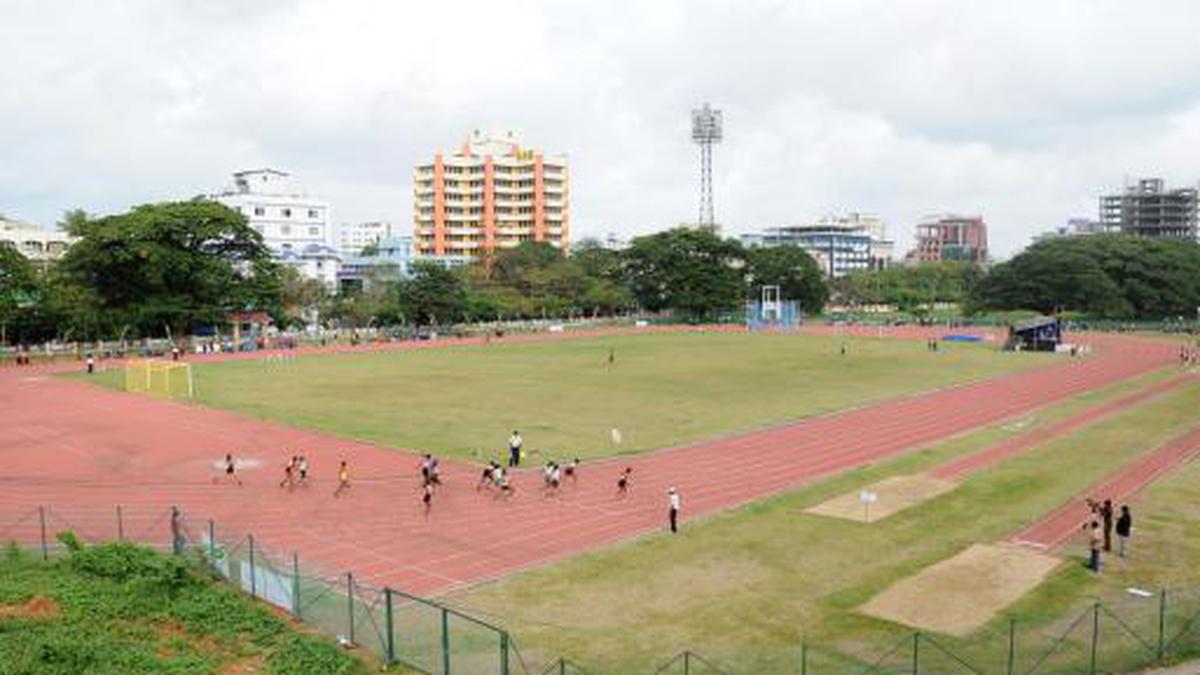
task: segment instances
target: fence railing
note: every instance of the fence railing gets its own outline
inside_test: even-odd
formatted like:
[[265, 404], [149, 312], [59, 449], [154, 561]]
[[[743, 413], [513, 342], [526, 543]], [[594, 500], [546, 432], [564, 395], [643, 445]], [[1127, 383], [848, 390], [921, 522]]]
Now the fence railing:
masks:
[[[351, 571], [328, 571], [253, 535], [172, 509], [114, 505], [112, 509], [35, 507], [0, 520], [0, 542], [11, 542], [32, 549], [46, 559], [67, 551], [56, 535], [67, 530], [86, 543], [128, 540], [168, 553], [194, 555], [207, 569], [256, 598], [345, 643], [368, 651], [381, 661], [428, 675], [470, 674], [577, 675], [611, 672], [611, 668], [583, 665], [564, 657], [528, 662], [507, 630], [438, 601], [363, 582]], [[767, 655], [760, 651], [751, 657], [739, 649], [727, 654], [713, 645], [703, 654], [685, 649], [652, 671], [653, 675], [759, 673], [910, 675], [940, 673], [1027, 675], [1128, 672], [1200, 656], [1200, 588], [1131, 591], [1056, 612], [1057, 618], [1033, 615], [995, 622], [965, 638], [897, 629], [883, 648], [871, 647], [869, 639], [834, 638], [819, 646], [806, 642]]]
[[338, 640], [341, 644], [365, 649], [381, 662], [432, 675], [467, 673], [505, 675], [526, 670], [511, 670], [510, 639], [505, 630], [447, 605], [391, 588], [364, 583], [350, 571], [327, 572], [301, 558], [297, 552], [280, 549], [250, 533], [243, 533], [209, 520], [197, 520], [176, 509], [117, 507], [107, 510], [37, 507], [22, 513], [5, 525], [0, 524], [0, 540], [32, 548], [46, 560], [67, 550], [55, 535], [70, 530], [81, 542], [130, 541], [168, 553], [196, 555], [206, 568], [258, 600], [268, 603]]

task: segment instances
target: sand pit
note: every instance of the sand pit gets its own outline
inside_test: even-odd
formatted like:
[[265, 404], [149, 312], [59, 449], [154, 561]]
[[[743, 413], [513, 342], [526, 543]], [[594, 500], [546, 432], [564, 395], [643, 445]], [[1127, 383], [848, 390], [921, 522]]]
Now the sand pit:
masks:
[[976, 544], [953, 557], [942, 561], [907, 579], [900, 581], [862, 606], [859, 611], [865, 614], [914, 627], [955, 636], [964, 636], [980, 628], [998, 612], [1041, 583], [1062, 560], [1010, 544], [981, 545]]
[[892, 477], [867, 486], [863, 490], [876, 494], [878, 499], [865, 508], [861, 498], [861, 489], [837, 497], [807, 509], [807, 513], [864, 522], [874, 522], [921, 503], [954, 489], [956, 483], [922, 474]]

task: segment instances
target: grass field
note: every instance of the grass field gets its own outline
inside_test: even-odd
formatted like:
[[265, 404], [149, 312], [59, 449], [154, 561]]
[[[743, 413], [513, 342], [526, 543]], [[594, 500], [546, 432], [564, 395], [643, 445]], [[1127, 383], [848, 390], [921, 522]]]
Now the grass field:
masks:
[[[652, 535], [632, 543], [531, 571], [459, 594], [450, 600], [469, 611], [500, 619], [521, 638], [521, 648], [535, 659], [564, 655], [597, 672], [633, 672], [688, 647], [742, 672], [777, 672], [795, 668], [802, 640], [871, 661], [908, 633], [906, 628], [857, 614], [854, 609], [895, 582], [976, 543], [999, 540], [1120, 467], [1123, 463], [1196, 423], [1194, 411], [1200, 403], [1200, 385], [1194, 384], [1035, 449], [970, 478], [954, 491], [871, 525], [805, 514], [805, 508], [883, 477], [919, 471], [994, 442], [1011, 432], [991, 427], [925, 450], [711, 518], [687, 523], [681, 536]], [[1195, 562], [1199, 487], [1180, 478], [1152, 489], [1140, 510], [1146, 530], [1136, 561], [1096, 578], [1075, 564], [1062, 566], [1044, 585], [1010, 609], [1024, 630], [1022, 658], [1027, 660], [1098, 593], [1118, 594], [1128, 584], [1200, 584]], [[987, 672], [1004, 672], [1007, 620], [999, 616], [977, 636], [945, 642], [987, 661]], [[1041, 411], [1034, 424], [1041, 424], [1130, 389], [1129, 382]], [[1187, 546], [1170, 545], [1190, 536]]]
[[[586, 458], [671, 446], [910, 393], [1047, 365], [1057, 359], [1053, 355], [1004, 353], [984, 345], [947, 344], [936, 354], [915, 341], [748, 334], [663, 334], [462, 347], [384, 353], [305, 356], [284, 367], [253, 360], [198, 364], [194, 367], [198, 404], [378, 443], [473, 458], [503, 449], [510, 430], [520, 429], [529, 449]], [[96, 380], [118, 387], [121, 372], [111, 371]], [[613, 445], [610, 429], [621, 430], [622, 445]], [[615, 352], [615, 364], [608, 366], [609, 349]], [[849, 353], [839, 355], [844, 342]]]
[[229, 586], [213, 583], [177, 558], [171, 558], [128, 544], [107, 544], [86, 548], [46, 562], [10, 547], [0, 559], [0, 672], [28, 675], [62, 675], [82, 673], [97, 675], [189, 675], [273, 672], [280, 675], [364, 675], [373, 669], [340, 651], [329, 638], [305, 634]]

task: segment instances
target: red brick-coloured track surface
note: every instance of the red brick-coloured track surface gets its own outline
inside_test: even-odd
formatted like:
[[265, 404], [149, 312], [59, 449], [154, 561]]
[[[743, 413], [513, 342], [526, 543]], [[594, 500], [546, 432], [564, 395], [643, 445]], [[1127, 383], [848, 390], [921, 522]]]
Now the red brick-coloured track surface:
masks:
[[[1061, 399], [1174, 363], [1177, 353], [1170, 343], [1106, 336], [1086, 336], [1096, 353], [1037, 370], [900, 398], [860, 408], [638, 456], [584, 464], [579, 481], [552, 497], [542, 495], [538, 471], [520, 472], [515, 478], [517, 494], [508, 500], [475, 490], [479, 469], [463, 462], [443, 461], [444, 485], [427, 516], [420, 503], [415, 455], [212, 410], [119, 393], [16, 369], [0, 373], [0, 467], [0, 538], [32, 539], [38, 535], [29, 510], [47, 504], [53, 516], [50, 528], [73, 527], [88, 536], [115, 536], [113, 510], [118, 503], [129, 513], [161, 513], [169, 505], [179, 505], [193, 527], [211, 517], [223, 531], [253, 532], [262, 546], [299, 553], [302, 559], [332, 571], [353, 571], [358, 579], [421, 594], [433, 594], [627, 539], [664, 526], [667, 486], [676, 486], [683, 495], [684, 521], [778, 493], [797, 485], [933, 443], [950, 436], [1021, 415]], [[315, 476], [310, 486], [290, 491], [277, 487], [286, 454], [308, 455]], [[242, 471], [243, 486], [212, 483], [220, 457], [230, 449], [262, 466]], [[348, 457], [354, 485], [342, 499], [332, 497], [336, 463]], [[619, 500], [614, 489], [617, 471], [626, 464], [635, 470], [632, 494]], [[158, 537], [162, 522], [138, 524]], [[927, 332], [890, 330], [888, 334], [919, 337]]]
[[1012, 537], [1014, 542], [1041, 548], [1053, 548], [1062, 544], [1078, 532], [1091, 516], [1086, 500], [1090, 498], [1099, 501], [1111, 498], [1116, 508], [1126, 499], [1160, 477], [1185, 463], [1200, 454], [1200, 427], [1184, 433], [1131, 461], [1114, 474], [1053, 512], [1022, 530]]
[[946, 480], [960, 480], [973, 473], [981, 471], [1009, 458], [1059, 437], [1069, 434], [1128, 408], [1145, 402], [1174, 390], [1183, 384], [1195, 380], [1194, 375], [1182, 374], [1087, 409], [1068, 418], [1015, 435], [979, 452], [955, 459], [931, 469], [928, 473], [932, 476]]

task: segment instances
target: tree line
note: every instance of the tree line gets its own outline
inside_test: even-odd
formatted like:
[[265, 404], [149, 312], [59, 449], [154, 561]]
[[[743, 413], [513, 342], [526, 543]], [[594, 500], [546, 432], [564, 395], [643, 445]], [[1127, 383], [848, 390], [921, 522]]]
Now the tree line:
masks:
[[886, 304], [908, 312], [928, 310], [934, 303], [954, 303], [968, 316], [991, 311], [1029, 310], [1046, 314], [1065, 314], [1107, 319], [1139, 319], [1196, 318], [1200, 307], [1200, 244], [1193, 241], [1114, 234], [1055, 238], [1035, 243], [1012, 258], [986, 269], [972, 264], [948, 262], [895, 267], [877, 271], [855, 273], [834, 282], [834, 301], [850, 305]]
[[566, 256], [548, 244], [529, 242], [488, 255], [470, 265], [453, 269], [418, 261], [407, 278], [374, 278], [360, 290], [332, 294], [321, 284], [273, 261], [262, 239], [242, 215], [216, 202], [199, 199], [139, 206], [121, 214], [93, 218], [79, 211], [68, 212], [61, 225], [76, 241], [59, 262], [42, 269], [11, 249], [0, 247], [0, 342], [29, 343], [50, 339], [81, 340], [187, 335], [224, 325], [232, 311], [266, 311], [279, 326], [297, 326], [317, 320], [342, 326], [443, 325], [465, 322], [616, 315], [632, 311], [665, 312], [682, 321], [739, 318], [747, 300], [759, 298], [763, 285], [780, 286], [782, 298], [796, 300], [806, 315], [820, 314], [829, 300], [848, 306], [883, 305], [918, 314], [938, 303], [957, 305], [967, 314], [997, 310], [1031, 310], [1046, 313], [1070, 312], [1101, 318], [1192, 318], [1200, 308], [1200, 243], [1109, 234], [1042, 241], [989, 270], [965, 262], [930, 263], [858, 272], [827, 284], [812, 257], [798, 247], [750, 248], [705, 229], [678, 228], [635, 238], [626, 250], [610, 250], [593, 241], [580, 242]]
[[747, 298], [757, 297], [764, 285], [780, 285], [782, 297], [797, 300], [806, 312], [820, 313], [829, 293], [815, 261], [799, 248], [748, 249], [711, 231], [680, 228], [636, 238], [626, 250], [612, 251], [591, 240], [580, 243], [566, 256], [549, 244], [529, 242], [485, 256], [473, 264], [449, 270], [433, 262], [416, 262], [407, 278], [370, 278], [362, 288], [337, 294], [273, 260], [259, 233], [249, 226], [244, 216], [214, 201], [198, 200], [141, 205], [125, 213], [93, 218], [80, 211], [69, 212], [60, 225], [76, 240], [59, 262], [41, 269], [11, 249], [0, 248], [0, 342], [28, 343], [51, 339], [78, 340], [178, 336], [222, 328], [232, 312], [261, 311], [270, 314], [278, 326], [296, 326], [318, 320], [344, 326], [445, 325], [459, 322], [614, 315], [636, 310], [671, 313], [679, 320], [709, 320], [740, 312]]

